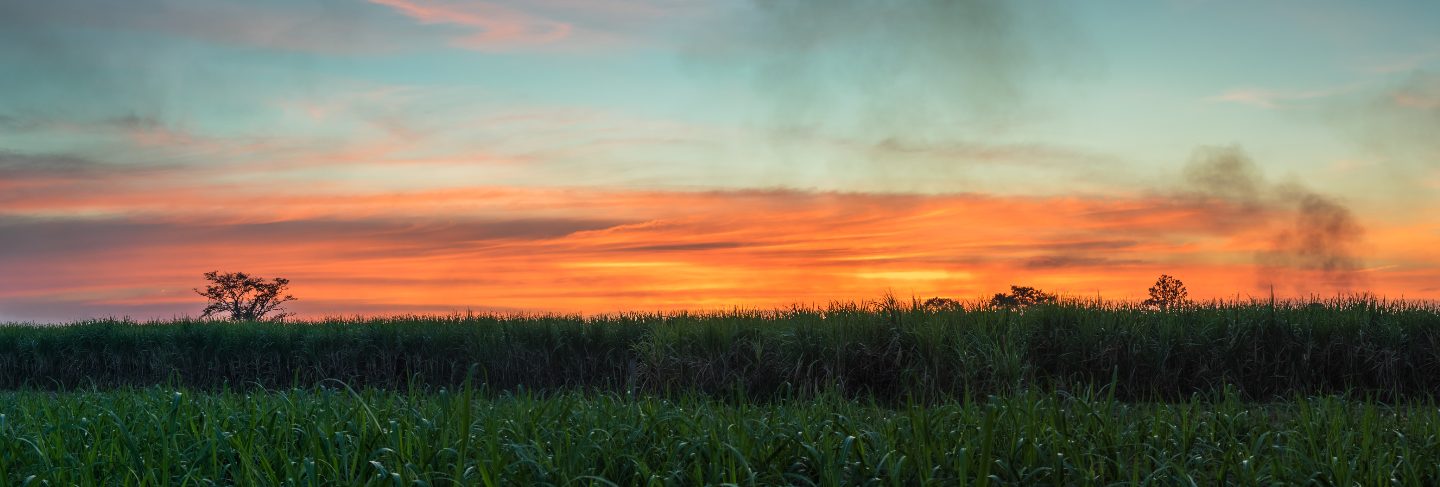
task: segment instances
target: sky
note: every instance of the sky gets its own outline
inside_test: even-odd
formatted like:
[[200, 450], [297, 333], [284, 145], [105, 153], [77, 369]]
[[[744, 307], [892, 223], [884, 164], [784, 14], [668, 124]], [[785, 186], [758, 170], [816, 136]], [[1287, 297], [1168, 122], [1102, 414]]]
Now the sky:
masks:
[[1074, 296], [1138, 301], [1161, 273], [1176, 276], [1200, 299], [1369, 293], [1392, 298], [1440, 297], [1440, 3], [1428, 1], [1158, 1], [1062, 2], [978, 0], [252, 0], [7, 0], [0, 10], [0, 321], [54, 322], [102, 317], [165, 318], [198, 315], [206, 270], [289, 278], [299, 318], [476, 311], [589, 313], [777, 307], [896, 297], [973, 299], [1024, 284]]

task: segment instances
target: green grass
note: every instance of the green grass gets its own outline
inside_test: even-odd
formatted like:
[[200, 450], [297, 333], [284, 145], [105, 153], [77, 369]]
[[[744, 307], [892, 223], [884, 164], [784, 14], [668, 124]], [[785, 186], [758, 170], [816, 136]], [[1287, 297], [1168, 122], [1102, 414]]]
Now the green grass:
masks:
[[155, 388], [89, 392], [0, 392], [0, 481], [8, 485], [283, 485], [702, 485], [706, 484], [881, 485], [1214, 485], [1225, 483], [1252, 485], [1435, 485], [1440, 479], [1440, 410], [1429, 400], [1393, 405], [1326, 397], [1263, 404], [1243, 403], [1233, 393], [1171, 404], [1121, 402], [1100, 394], [1065, 395], [1026, 393], [974, 401], [890, 407], [823, 396], [813, 401], [766, 402], [721, 401], [700, 396], [666, 398], [568, 392], [550, 396], [459, 391], [406, 392], [367, 390], [357, 393], [339, 386], [296, 390], [202, 393]]
[[467, 316], [262, 323], [96, 321], [62, 326], [0, 325], [0, 451], [0, 485], [1135, 485], [1440, 485], [1440, 310], [1433, 304], [1351, 299], [1318, 304], [1219, 303], [1166, 312], [1077, 302], [1019, 310], [963, 309], [935, 311], [895, 302], [762, 312], [639, 314], [585, 318], [569, 316]]
[[119, 321], [99, 321], [60, 326], [0, 326], [0, 389], [33, 388], [57, 390], [156, 385], [212, 390], [225, 387], [304, 388], [335, 378], [356, 386], [402, 390], [414, 386], [453, 387], [470, 378], [494, 390], [690, 393], [753, 398], [800, 397], [827, 392], [891, 402], [944, 400], [1036, 390], [1079, 390], [1109, 386], [1123, 400], [1177, 400], [1230, 388], [1249, 401], [1301, 395], [1351, 394], [1388, 400], [1435, 397], [1440, 386], [1440, 312], [1433, 304], [1347, 299], [1318, 304], [1215, 304], [1168, 312], [1080, 303], [1036, 307], [1022, 311], [977, 309], [934, 312], [898, 303], [760, 312], [641, 314], [587, 318], [560, 316], [471, 316], [336, 320], [293, 324], [184, 321], [141, 324]]

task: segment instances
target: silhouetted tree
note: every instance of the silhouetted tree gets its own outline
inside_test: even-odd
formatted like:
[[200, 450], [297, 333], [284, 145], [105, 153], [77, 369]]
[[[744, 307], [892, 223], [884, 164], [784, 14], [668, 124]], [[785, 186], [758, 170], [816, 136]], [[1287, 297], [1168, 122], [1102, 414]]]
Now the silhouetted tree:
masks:
[[1010, 294], [1000, 293], [995, 294], [990, 301], [991, 307], [1001, 307], [1014, 308], [1025, 307], [1040, 304], [1055, 304], [1058, 300], [1057, 295], [1045, 293], [1038, 289], [1027, 286], [1016, 286], [1012, 285]]
[[963, 308], [960, 303], [953, 299], [941, 297], [932, 297], [921, 304], [922, 309], [933, 312], [959, 310]]
[[196, 293], [206, 298], [209, 302], [203, 311], [201, 317], [206, 318], [215, 315], [228, 314], [231, 320], [244, 321], [280, 320], [292, 314], [286, 313], [282, 305], [287, 302], [297, 300], [292, 295], [284, 294], [289, 283], [288, 279], [280, 278], [269, 280], [242, 272], [221, 274], [216, 270], [204, 274], [206, 280], [212, 282], [204, 290], [194, 289]]
[[1152, 306], [1162, 310], [1166, 310], [1185, 305], [1188, 301], [1188, 292], [1183, 282], [1169, 275], [1161, 275], [1153, 286], [1148, 289], [1150, 298], [1141, 303], [1146, 306]]

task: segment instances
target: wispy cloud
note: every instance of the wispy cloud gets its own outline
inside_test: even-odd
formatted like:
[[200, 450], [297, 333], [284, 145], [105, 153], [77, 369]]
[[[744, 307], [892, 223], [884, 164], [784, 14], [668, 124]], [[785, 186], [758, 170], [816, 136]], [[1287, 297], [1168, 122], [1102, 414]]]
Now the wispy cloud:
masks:
[[[1355, 137], [1383, 161], [1387, 172], [1397, 177], [1391, 187], [1405, 187], [1424, 180], [1424, 172], [1440, 166], [1440, 138], [1435, 137], [1440, 131], [1440, 75], [1424, 71], [1417, 71], [1385, 86], [1356, 97], [1343, 106], [1345, 117], [1333, 117], [1335, 123]], [[1416, 203], [1435, 204], [1440, 201], [1433, 192], [1395, 192], [1392, 197], [1406, 196]]]
[[17, 180], [55, 178], [93, 177], [103, 165], [80, 157], [61, 155], [31, 155], [4, 151], [0, 151], [0, 176], [7, 180]]
[[1402, 73], [1416, 70], [1435, 62], [1440, 62], [1440, 45], [1432, 49], [1401, 57], [1382, 63], [1370, 65], [1362, 70], [1366, 72], [1381, 74]]
[[[165, 294], [193, 286], [201, 271], [237, 269], [292, 278], [302, 302], [296, 308], [313, 315], [355, 312], [355, 296], [365, 296], [363, 309], [374, 312], [445, 311], [496, 306], [586, 312], [731, 306], [780, 306], [792, 303], [871, 298], [885, 291], [972, 298], [1016, 282], [1076, 293], [1135, 296], [1160, 272], [1180, 274], [1198, 296], [1229, 295], [1254, 272], [1253, 252], [1269, 247], [1272, 230], [1259, 221], [1237, 226], [1233, 222], [1251, 210], [1223, 201], [1146, 197], [1110, 198], [838, 193], [785, 190], [713, 191], [659, 191], [589, 188], [474, 187], [402, 193], [361, 193], [276, 188], [266, 194], [238, 184], [162, 191], [132, 190], [0, 204], [0, 312], [8, 318], [73, 319], [102, 310], [142, 317], [182, 314], [195, 306], [183, 294]], [[1376, 292], [1417, 296], [1414, 285], [1436, 264], [1418, 235], [1429, 233], [1429, 245], [1440, 244], [1440, 233], [1377, 229], [1378, 245], [1404, 242], [1376, 265], [1398, 265], [1371, 279]], [[84, 211], [77, 204], [108, 211]]]
[[[1427, 111], [1440, 109], [1440, 74], [1424, 73], [1418, 73], [1411, 76], [1403, 83], [1390, 92], [1394, 105], [1400, 108], [1417, 109], [1421, 111]], [[1440, 115], [1440, 113], [1431, 113], [1435, 115]]]
[[1354, 86], [1347, 86], [1334, 88], [1309, 90], [1277, 90], [1257, 88], [1242, 88], [1232, 89], [1218, 95], [1205, 98], [1206, 101], [1249, 105], [1267, 109], [1273, 109], [1280, 108], [1292, 102], [1325, 98], [1345, 93], [1353, 90]]
[[[655, 19], [704, 9], [694, 3], [650, 0], [602, 0], [579, 2], [568, 0], [491, 1], [477, 0], [320, 0], [305, 2], [263, 2], [228, 0], [133, 0], [123, 3], [89, 0], [49, 0], [42, 2], [0, 2], [0, 32], [40, 46], [53, 44], [55, 27], [87, 29], [107, 35], [122, 31], [194, 40], [223, 45], [333, 55], [366, 55], [400, 52], [434, 45], [448, 36], [456, 47], [489, 51], [557, 44], [561, 41], [583, 39], [588, 48], [600, 43], [607, 45], [641, 35]], [[419, 22], [403, 22], [404, 16]]]
[[484, 51], [499, 51], [529, 48], [562, 46], [567, 49], [593, 49], [600, 46], [628, 45], [665, 22], [685, 18], [710, 9], [704, 3], [663, 0], [538, 0], [516, 1], [456, 0], [368, 0], [373, 4], [385, 6], [424, 25], [450, 27], [456, 31], [449, 42], [456, 47]]
[[426, 24], [448, 24], [463, 27], [471, 32], [455, 39], [454, 43], [461, 47], [480, 50], [493, 50], [516, 46], [549, 44], [568, 38], [575, 28], [572, 24], [536, 16], [523, 11], [491, 2], [473, 1], [395, 0], [369, 0], [373, 3], [386, 6]]
[[363, 4], [333, 0], [273, 3], [266, 2], [135, 0], [122, 3], [85, 0], [51, 0], [43, 2], [0, 2], [0, 26], [14, 34], [35, 30], [34, 37], [49, 39], [54, 35], [44, 29], [79, 27], [103, 32], [118, 31], [141, 32], [222, 44], [281, 50], [330, 54], [360, 54], [391, 51], [402, 45], [406, 37], [405, 32], [395, 30], [373, 11], [363, 8]]

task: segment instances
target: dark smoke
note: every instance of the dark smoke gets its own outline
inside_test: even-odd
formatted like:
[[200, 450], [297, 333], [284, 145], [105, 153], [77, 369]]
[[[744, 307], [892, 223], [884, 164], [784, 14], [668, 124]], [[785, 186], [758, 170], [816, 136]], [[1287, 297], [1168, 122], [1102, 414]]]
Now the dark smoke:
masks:
[[874, 167], [842, 168], [847, 171], [870, 171], [882, 176], [919, 164], [924, 172], [953, 169], [956, 164], [996, 162], [1035, 163], [1034, 151], [1055, 155], [1052, 149], [984, 143], [1032, 112], [1028, 96], [1040, 84], [1063, 77], [1073, 77], [1094, 66], [1060, 3], [1026, 3], [997, 0], [756, 0], [693, 53], [701, 66], [717, 66], [719, 76], [740, 72], [759, 100], [760, 124], [778, 139], [841, 140], [854, 147], [858, 156], [875, 162]]
[[1356, 220], [1350, 210], [1332, 198], [1309, 192], [1301, 191], [1291, 198], [1297, 206], [1293, 226], [1277, 233], [1272, 250], [1258, 254], [1257, 259], [1263, 268], [1273, 271], [1279, 269], [1298, 269], [1308, 271], [1318, 271], [1330, 288], [1347, 289], [1356, 283], [1363, 262], [1354, 254], [1363, 234], [1363, 229]]
[[1262, 174], [1250, 159], [1237, 147], [1222, 148], [1208, 147], [1199, 149], [1184, 170], [1185, 181], [1191, 192], [1207, 198], [1223, 200], [1236, 205], [1246, 213], [1254, 213], [1264, 209], [1261, 200], [1266, 190]]
[[1357, 255], [1365, 231], [1352, 212], [1337, 199], [1293, 184], [1272, 184], [1265, 181], [1260, 171], [1239, 147], [1207, 147], [1199, 149], [1185, 170], [1185, 198], [1195, 202], [1207, 203], [1220, 202], [1227, 204], [1231, 212], [1227, 214], [1236, 226], [1274, 225], [1279, 218], [1280, 229], [1272, 236], [1270, 247], [1256, 253], [1255, 259], [1260, 268], [1259, 282], [1262, 287], [1272, 286], [1301, 293], [1313, 292], [1315, 283], [1334, 290], [1349, 290], [1361, 280], [1362, 261]]
[[851, 110], [861, 119], [854, 122], [883, 124], [921, 120], [940, 122], [961, 110], [1002, 110], [1020, 97], [1022, 80], [1030, 73], [1037, 47], [1017, 29], [1018, 15], [1013, 4], [997, 1], [891, 0], [778, 0], [757, 2], [750, 36], [761, 58], [755, 69], [762, 94], [778, 95], [780, 114], [802, 124], [835, 123], [826, 112], [837, 109]]

